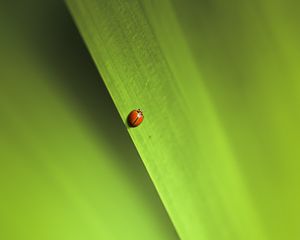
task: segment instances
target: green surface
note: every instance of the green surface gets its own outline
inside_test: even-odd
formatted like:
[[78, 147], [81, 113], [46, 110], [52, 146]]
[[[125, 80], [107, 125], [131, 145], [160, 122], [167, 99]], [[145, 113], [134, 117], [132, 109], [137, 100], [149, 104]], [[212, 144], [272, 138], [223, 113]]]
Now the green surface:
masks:
[[279, 0], [275, 1], [186, 1], [122, 1], [68, 0], [68, 5], [119, 112], [125, 124], [127, 114], [134, 108], [144, 109], [145, 120], [140, 127], [128, 130], [141, 157], [181, 238], [186, 239], [252, 239], [299, 239], [299, 173], [299, 95], [299, 36], [297, 6], [296, 2]]
[[0, 168], [0, 240], [44, 240], [141, 239], [179, 239], [150, 179], [132, 143], [92, 61], [64, 4], [59, 1], [20, 1], [9, 4], [1, 4], [0, 13], [1, 36], [0, 41]]

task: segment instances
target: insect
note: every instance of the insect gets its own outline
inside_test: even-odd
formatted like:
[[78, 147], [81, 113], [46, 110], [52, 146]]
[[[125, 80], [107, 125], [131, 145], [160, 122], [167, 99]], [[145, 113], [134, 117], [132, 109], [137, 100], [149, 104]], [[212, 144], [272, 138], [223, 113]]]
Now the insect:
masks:
[[142, 122], [144, 118], [143, 113], [140, 109], [135, 109], [137, 110], [132, 110], [129, 114], [127, 119], [128, 123], [131, 127], [135, 127], [139, 126]]

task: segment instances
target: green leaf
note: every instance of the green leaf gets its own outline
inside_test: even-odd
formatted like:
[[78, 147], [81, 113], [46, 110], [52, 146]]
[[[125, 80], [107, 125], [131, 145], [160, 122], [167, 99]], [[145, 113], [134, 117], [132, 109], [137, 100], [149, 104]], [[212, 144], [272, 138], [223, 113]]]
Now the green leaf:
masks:
[[293, 1], [255, 1], [249, 2], [225, 1], [157, 1], [124, 1], [68, 0], [68, 5], [119, 112], [125, 124], [127, 115], [132, 109], [139, 108], [144, 110], [145, 119], [140, 127], [128, 130], [141, 157], [181, 238], [190, 239], [298, 239], [297, 218], [300, 212], [298, 205], [299, 163], [293, 159], [299, 159], [300, 153], [297, 144], [299, 137], [299, 69], [299, 30], [297, 26], [298, 19]]

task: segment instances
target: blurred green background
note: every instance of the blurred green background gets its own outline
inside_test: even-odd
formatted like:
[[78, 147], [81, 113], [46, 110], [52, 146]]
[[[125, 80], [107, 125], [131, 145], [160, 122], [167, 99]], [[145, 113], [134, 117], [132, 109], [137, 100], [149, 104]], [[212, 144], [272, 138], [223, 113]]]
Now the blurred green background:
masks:
[[8, 3], [1, 2], [0, 13], [1, 25], [0, 54], [0, 239], [12, 240], [71, 239], [179, 239], [171, 223], [152, 183], [134, 147], [103, 83], [63, 2], [50, 0], [48, 1], [19, 1]]
[[183, 2], [174, 0], [174, 10], [198, 67], [203, 75], [203, 81], [212, 101], [226, 134], [229, 144], [233, 150], [242, 176], [265, 231], [270, 239], [300, 239], [300, 231], [300, 125], [300, 20], [299, 16], [300, 2], [292, 0], [265, 0], [243, 1], [233, 0], [225, 2], [220, 0], [204, 1], [191, 0], [188, 5]]

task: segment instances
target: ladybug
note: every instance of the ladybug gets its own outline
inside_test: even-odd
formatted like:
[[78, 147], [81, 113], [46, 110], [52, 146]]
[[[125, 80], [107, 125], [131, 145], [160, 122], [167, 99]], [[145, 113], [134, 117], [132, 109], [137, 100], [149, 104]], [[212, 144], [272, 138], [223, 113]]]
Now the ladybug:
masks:
[[135, 109], [137, 110], [132, 110], [129, 114], [127, 119], [128, 123], [131, 127], [135, 127], [139, 126], [142, 122], [144, 118], [143, 113], [140, 109]]

